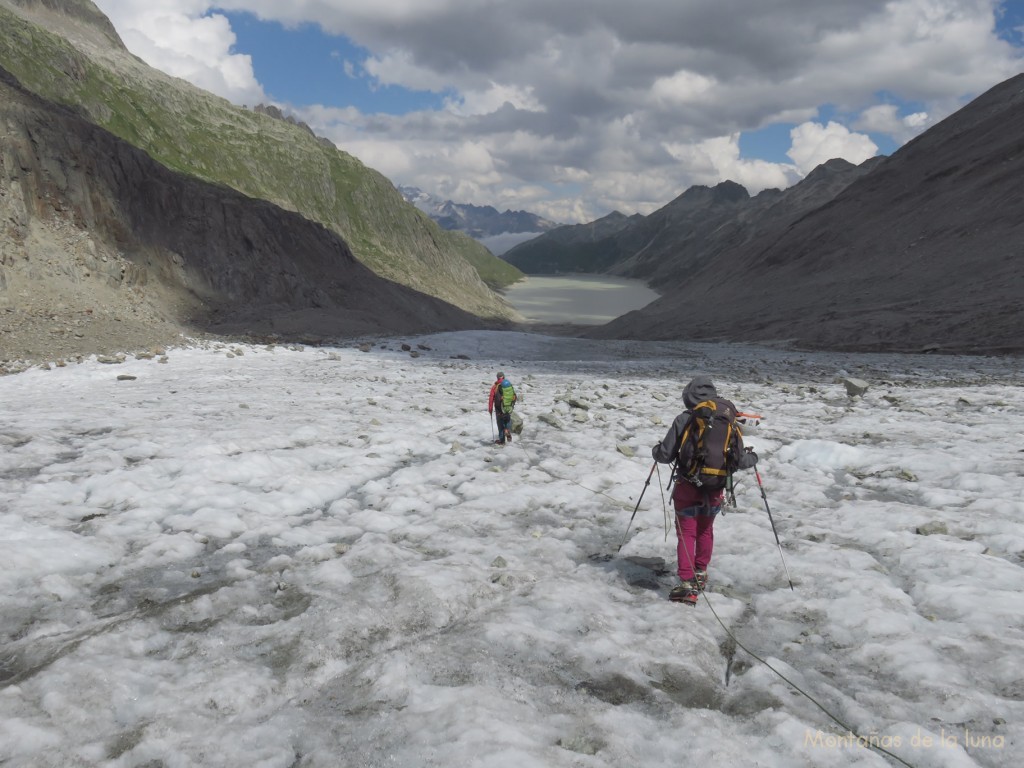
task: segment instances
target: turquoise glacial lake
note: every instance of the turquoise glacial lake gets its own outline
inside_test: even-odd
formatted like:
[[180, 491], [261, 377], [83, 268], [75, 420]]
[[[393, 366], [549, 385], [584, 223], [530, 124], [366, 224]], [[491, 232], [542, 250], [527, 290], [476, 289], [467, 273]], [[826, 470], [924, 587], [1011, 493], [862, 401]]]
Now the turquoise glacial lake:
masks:
[[601, 325], [632, 310], [641, 308], [658, 298], [659, 294], [648, 287], [641, 280], [579, 274], [581, 275], [530, 276], [505, 289], [504, 296], [530, 323], [560, 323], [586, 325]]

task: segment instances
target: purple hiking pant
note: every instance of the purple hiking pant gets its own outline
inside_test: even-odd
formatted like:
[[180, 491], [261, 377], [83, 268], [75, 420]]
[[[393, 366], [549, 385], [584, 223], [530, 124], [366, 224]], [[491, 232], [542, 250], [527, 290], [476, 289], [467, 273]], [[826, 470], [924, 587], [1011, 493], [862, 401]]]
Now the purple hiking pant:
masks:
[[714, 538], [713, 528], [715, 518], [721, 507], [723, 496], [721, 491], [712, 494], [706, 500], [697, 488], [686, 482], [676, 484], [673, 494], [673, 501], [676, 512], [675, 523], [677, 538], [677, 570], [680, 580], [687, 581], [694, 579], [694, 570], [707, 571], [712, 555]]

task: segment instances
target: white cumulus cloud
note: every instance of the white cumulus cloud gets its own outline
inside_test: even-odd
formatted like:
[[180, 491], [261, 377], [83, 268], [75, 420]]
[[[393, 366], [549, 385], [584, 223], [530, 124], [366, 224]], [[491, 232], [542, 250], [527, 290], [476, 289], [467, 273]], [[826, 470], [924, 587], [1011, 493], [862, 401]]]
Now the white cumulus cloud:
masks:
[[931, 125], [931, 119], [927, 112], [916, 112], [900, 117], [897, 106], [892, 104], [880, 104], [865, 109], [854, 123], [853, 127], [859, 130], [874, 132], [888, 135], [901, 144], [916, 136]]
[[236, 38], [227, 18], [221, 14], [204, 15], [209, 9], [209, 3], [198, 0], [146, 0], [145, 4], [132, 0], [103, 0], [98, 5], [108, 16], [129, 49], [145, 61], [169, 74], [186, 80], [201, 88], [240, 104], [255, 104], [265, 100], [265, 94], [254, 73], [251, 57], [232, 51]]
[[[879, 151], [867, 133], [903, 142], [943, 119], [976, 95], [1024, 70], [1024, 49], [998, 27], [1011, 0], [788, 0], [745, 4], [741, 14], [719, 0], [637, 0], [627, 3], [598, 0], [522, 0], [500, 3], [483, 0], [204, 0], [96, 0], [130, 48], [148, 63], [243, 105], [266, 99], [249, 58], [237, 51], [226, 11], [243, 11], [290, 28], [307, 23], [348, 39], [367, 54], [344, 65], [347, 74], [366, 78], [392, 98], [402, 88], [444, 95], [435, 108], [399, 115], [394, 108], [362, 115], [350, 105], [289, 104], [299, 118], [393, 180], [441, 195], [444, 188], [474, 191], [476, 204], [500, 205], [512, 189], [523, 189], [523, 208], [537, 194], [535, 212], [596, 218], [616, 208], [625, 213], [650, 212], [694, 184], [735, 180], [751, 190], [791, 184], [819, 163], [837, 156], [858, 163]], [[742, 154], [738, 137], [772, 123], [793, 125], [791, 161]], [[829, 124], [815, 120], [831, 104]]]
[[794, 162], [801, 174], [805, 175], [819, 165], [831, 159], [841, 158], [858, 165], [878, 153], [878, 146], [866, 134], [854, 133], [839, 123], [830, 121], [825, 125], [815, 122], [806, 122], [794, 128], [790, 132], [793, 147], [786, 153]]

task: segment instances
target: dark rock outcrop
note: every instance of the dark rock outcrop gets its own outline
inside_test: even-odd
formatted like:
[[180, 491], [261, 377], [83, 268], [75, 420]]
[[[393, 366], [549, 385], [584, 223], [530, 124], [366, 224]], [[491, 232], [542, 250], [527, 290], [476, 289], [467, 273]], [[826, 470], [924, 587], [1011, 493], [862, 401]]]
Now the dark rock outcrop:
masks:
[[90, 122], [106, 129], [169, 168], [296, 212], [334, 232], [346, 242], [355, 257], [378, 275], [436, 297], [476, 315], [498, 321], [515, 318], [514, 310], [490, 287], [508, 284], [500, 277], [513, 270], [481, 244], [459, 233], [447, 232], [405, 202], [387, 178], [276, 109], [248, 110], [144, 64], [107, 33], [114, 28], [90, 0], [0, 0], [0, 66], [14, 74], [26, 89], [54, 103], [71, 106]]
[[[33, 285], [48, 286], [55, 280], [75, 284], [102, 279], [103, 285], [124, 293], [144, 293], [161, 314], [200, 329], [215, 328], [340, 337], [366, 333], [409, 332], [479, 327], [479, 319], [446, 303], [378, 277], [354, 258], [345, 242], [325, 227], [264, 201], [169, 170], [139, 150], [65, 109], [24, 90], [4, 69], [0, 72], [0, 288], [20, 286], [22, 295], [31, 294]], [[121, 265], [116, 270], [97, 270], [100, 263]], [[61, 237], [40, 235], [41, 231], [61, 232]]]

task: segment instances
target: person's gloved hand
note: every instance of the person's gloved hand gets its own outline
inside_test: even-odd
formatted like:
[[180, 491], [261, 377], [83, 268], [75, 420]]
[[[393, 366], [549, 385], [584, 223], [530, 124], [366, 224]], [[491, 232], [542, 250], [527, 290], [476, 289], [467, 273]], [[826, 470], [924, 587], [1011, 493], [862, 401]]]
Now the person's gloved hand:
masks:
[[753, 468], [757, 463], [759, 458], [755, 451], [751, 448], [747, 446], [744, 453], [740, 458], [739, 465], [741, 469], [746, 469]]

